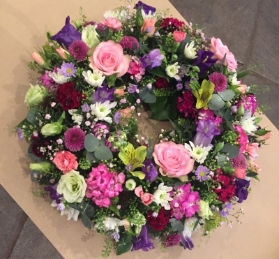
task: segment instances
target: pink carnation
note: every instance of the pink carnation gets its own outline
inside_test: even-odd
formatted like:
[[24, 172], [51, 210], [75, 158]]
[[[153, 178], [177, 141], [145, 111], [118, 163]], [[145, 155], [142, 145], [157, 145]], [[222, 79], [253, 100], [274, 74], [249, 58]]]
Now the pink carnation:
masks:
[[76, 161], [77, 157], [75, 155], [68, 151], [58, 151], [53, 160], [53, 162], [59, 170], [61, 170], [63, 173], [64, 174], [74, 169], [75, 170], [76, 170], [78, 166], [78, 162]]
[[122, 26], [121, 22], [117, 19], [113, 17], [108, 17], [104, 22], [103, 20], [103, 24], [113, 30], [117, 30], [116, 31], [120, 30]]
[[243, 153], [245, 151], [247, 143], [248, 143], [248, 138], [245, 132], [241, 126], [237, 125], [233, 127], [235, 128], [235, 130], [238, 134], [239, 135], [237, 139], [238, 143], [240, 146], [240, 152]]

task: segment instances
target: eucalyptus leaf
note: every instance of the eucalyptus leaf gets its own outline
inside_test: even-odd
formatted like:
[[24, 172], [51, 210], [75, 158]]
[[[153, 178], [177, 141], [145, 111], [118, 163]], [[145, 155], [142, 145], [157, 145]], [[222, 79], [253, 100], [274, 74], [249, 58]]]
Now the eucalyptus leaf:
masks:
[[96, 150], [94, 154], [97, 159], [100, 160], [108, 160], [113, 158], [113, 155], [110, 149], [106, 146], [99, 146]]
[[152, 69], [147, 69], [147, 71], [151, 74], [159, 77], [164, 78], [168, 80], [169, 80], [169, 78], [166, 73], [164, 69], [160, 66], [161, 67], [156, 67]]
[[32, 125], [35, 121], [36, 115], [38, 111], [38, 110], [34, 108], [31, 108], [28, 112], [27, 117], [27, 121], [31, 123]]
[[89, 152], [93, 152], [99, 147], [100, 143], [98, 139], [93, 135], [91, 134], [87, 134], [85, 137], [84, 143], [85, 149]]
[[208, 104], [209, 109], [213, 110], [214, 111], [218, 110], [224, 107], [225, 106], [225, 102], [222, 99], [218, 94], [213, 94], [211, 99]]
[[227, 162], [226, 158], [228, 157], [224, 154], [218, 154], [217, 159], [216, 157], [217, 164], [221, 167], [225, 166], [223, 165]]
[[94, 216], [95, 212], [95, 211], [94, 207], [90, 204], [89, 203], [85, 205], [85, 209], [84, 213], [90, 218], [92, 218]]
[[119, 255], [123, 254], [130, 251], [132, 247], [132, 242], [128, 243], [118, 243], [116, 251], [116, 254]]
[[155, 103], [156, 101], [156, 97], [153, 91], [151, 91], [153, 90], [146, 87], [141, 91], [140, 90], [139, 96], [142, 101], [146, 103]]
[[86, 152], [86, 159], [90, 161], [92, 163], [98, 162], [98, 159], [95, 157], [94, 152]]
[[172, 231], [177, 232], [175, 231], [179, 232], [182, 232], [184, 230], [184, 226], [182, 222], [178, 220], [173, 221], [171, 223]]
[[81, 216], [81, 220], [83, 224], [86, 228], [91, 229], [92, 227], [92, 223], [88, 216], [84, 213], [82, 213]]
[[228, 157], [231, 159], [235, 158], [239, 153], [239, 148], [238, 146], [234, 146], [229, 144], [225, 144], [222, 150], [221, 151], [225, 153], [228, 153]]
[[224, 101], [228, 101], [232, 100], [235, 95], [234, 91], [229, 89], [226, 90], [222, 92], [219, 92], [218, 94]]

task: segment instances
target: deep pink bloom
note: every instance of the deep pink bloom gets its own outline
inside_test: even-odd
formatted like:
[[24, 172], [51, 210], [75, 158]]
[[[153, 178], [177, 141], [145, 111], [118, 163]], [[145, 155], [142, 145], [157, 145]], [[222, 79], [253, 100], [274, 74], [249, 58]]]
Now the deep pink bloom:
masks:
[[53, 79], [49, 76], [50, 71], [45, 71], [43, 75], [42, 73], [41, 80], [43, 85], [47, 87], [49, 87], [53, 85], [55, 83]]
[[135, 50], [140, 48], [139, 42], [138, 41], [135, 37], [131, 36], [123, 36], [119, 43], [120, 43], [120, 45], [124, 48], [122, 49], [126, 49]]
[[97, 123], [93, 126], [92, 131], [95, 137], [99, 138], [103, 137], [105, 138], [109, 132], [109, 127], [103, 123], [99, 122], [101, 123]]
[[221, 73], [217, 72], [215, 72], [209, 75], [209, 79], [213, 84], [214, 82], [215, 87], [214, 88], [214, 92], [221, 92], [226, 90], [227, 86], [227, 80], [226, 76]]
[[183, 92], [183, 95], [177, 99], [177, 108], [179, 112], [183, 114], [185, 118], [190, 117], [194, 118], [196, 114], [195, 102], [193, 96], [191, 92], [187, 90], [188, 91]]
[[241, 153], [239, 153], [238, 156], [233, 159], [232, 160], [232, 164], [234, 168], [241, 168], [246, 169], [247, 165], [245, 156]]
[[181, 206], [182, 206], [185, 212], [185, 216], [188, 218], [193, 216], [199, 209], [199, 205], [196, 203], [200, 201], [199, 194], [197, 191], [194, 191], [189, 194], [186, 199], [182, 204]]
[[165, 245], [165, 247], [169, 247], [178, 245], [180, 243], [181, 239], [181, 234], [170, 234], [172, 235], [168, 235], [166, 238]]
[[237, 140], [239, 145], [240, 145], [240, 152], [243, 153], [245, 151], [247, 143], [248, 143], [248, 138], [244, 130], [241, 126], [237, 125], [235, 126], [234, 127], [235, 131], [237, 132], [239, 136], [238, 136]]
[[82, 129], [75, 127], [71, 128], [69, 128], [64, 134], [65, 140], [65, 144], [66, 148], [73, 152], [76, 152], [82, 150], [84, 147], [85, 132]]
[[72, 42], [70, 46], [69, 47], [69, 51], [70, 55], [74, 57], [78, 62], [83, 61], [87, 56], [88, 51], [89, 49], [85, 42], [81, 41], [83, 40], [80, 40]]
[[243, 107], [245, 110], [249, 110], [253, 116], [253, 114], [254, 114], [258, 106], [256, 99], [256, 97], [254, 95], [250, 94], [249, 95], [243, 96], [239, 102], [237, 103], [237, 107], [240, 107], [238, 106], [243, 105]]

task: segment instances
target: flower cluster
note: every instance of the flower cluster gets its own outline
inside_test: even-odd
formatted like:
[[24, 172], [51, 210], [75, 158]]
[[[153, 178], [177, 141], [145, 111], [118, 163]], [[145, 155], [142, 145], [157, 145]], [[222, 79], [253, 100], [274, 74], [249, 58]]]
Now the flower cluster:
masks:
[[[84, 225], [109, 236], [117, 249], [117, 254], [141, 249], [147, 251], [155, 248], [151, 237], [157, 237], [165, 247], [180, 245], [185, 249], [193, 249], [194, 243], [190, 234], [201, 227], [205, 236], [224, 222], [230, 223], [234, 205], [247, 199], [254, 178], [258, 179], [260, 167], [256, 162], [258, 148], [270, 137], [270, 131], [259, 126], [260, 118], [255, 114], [259, 109], [255, 96], [240, 78], [246, 73], [237, 71], [237, 62], [232, 52], [217, 38], [206, 38], [201, 30], [175, 18], [161, 15], [155, 8], [140, 1], [133, 7], [123, 6], [105, 12], [102, 22], [87, 20], [84, 15], [72, 24], [67, 16], [64, 27], [54, 35], [48, 34], [47, 41], [38, 53], [33, 53], [29, 67], [42, 75], [37, 85], [31, 85], [25, 96], [28, 113], [25, 119], [15, 127], [19, 140], [26, 140], [31, 144], [27, 154], [33, 161], [30, 165], [30, 178], [44, 186], [53, 201], [52, 205], [64, 215], [75, 220], [81, 217]], [[143, 109], [147, 110], [151, 120], [168, 121], [171, 130], [162, 129], [155, 138], [152, 132], [140, 132], [138, 119]]]

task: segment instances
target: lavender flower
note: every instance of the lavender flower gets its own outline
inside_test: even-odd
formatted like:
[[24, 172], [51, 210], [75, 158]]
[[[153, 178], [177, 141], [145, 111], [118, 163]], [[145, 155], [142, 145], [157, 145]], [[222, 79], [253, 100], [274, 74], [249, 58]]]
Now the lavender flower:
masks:
[[82, 112], [90, 112], [91, 109], [90, 106], [86, 103], [81, 106], [82, 110]]
[[75, 75], [76, 69], [73, 63], [67, 63], [63, 62], [61, 68], [61, 70], [60, 70], [62, 74], [66, 77], [76, 76]]
[[220, 215], [223, 217], [226, 217], [228, 215], [229, 211], [232, 207], [232, 204], [228, 202], [227, 202], [221, 206], [224, 208], [220, 211]]
[[155, 181], [156, 177], [157, 179], [158, 173], [158, 172], [156, 168], [153, 164], [151, 159], [147, 159], [149, 160], [145, 160], [143, 164], [142, 170], [145, 175], [145, 180], [147, 180], [151, 182]]
[[137, 9], [141, 9], [143, 10], [145, 14], [149, 14], [150, 13], [152, 14], [156, 12], [156, 8], [148, 5], [142, 2], [143, 1], [137, 1], [139, 2], [135, 5], [134, 9], [139, 10]]
[[178, 91], [182, 90], [183, 88], [183, 84], [179, 82], [180, 83], [177, 83], [176, 87]]
[[248, 189], [250, 185], [250, 181], [248, 181], [244, 179], [236, 179], [235, 184], [237, 187], [235, 192], [235, 196], [239, 197], [238, 198], [238, 203], [242, 203], [244, 199], [245, 200], [246, 200], [248, 196]]
[[201, 166], [202, 165], [198, 166], [198, 167], [195, 173], [197, 180], [201, 181], [199, 182], [205, 181], [209, 179], [210, 170], [205, 166]]
[[144, 251], [148, 251], [150, 249], [154, 249], [154, 245], [153, 244], [150, 240], [149, 235], [148, 237], [148, 232], [147, 225], [144, 225], [142, 228], [140, 233], [139, 236], [135, 237], [132, 238], [133, 245], [132, 250], [133, 251], [141, 249]]
[[202, 119], [204, 120], [199, 120], [197, 128], [197, 132], [194, 138], [194, 140], [193, 142], [195, 146], [200, 145], [198, 146], [203, 145], [203, 147], [205, 147], [209, 146], [212, 140], [215, 135], [219, 135], [220, 133], [216, 126], [212, 120]]
[[70, 24], [70, 16], [66, 17], [65, 26], [55, 35], [51, 37], [51, 39], [57, 41], [61, 46], [65, 45], [68, 49], [69, 47], [73, 41], [81, 40], [81, 34], [74, 26]]
[[113, 238], [117, 243], [119, 241], [120, 237], [119, 233], [115, 232], [114, 232], [110, 235], [112, 239]]
[[52, 185], [54, 186], [48, 186], [44, 187], [45, 191], [51, 192], [50, 193], [50, 197], [51, 199], [56, 201], [57, 205], [58, 204], [61, 202], [60, 199], [63, 195], [58, 194], [56, 189], [57, 187], [57, 185]]
[[210, 51], [200, 50], [197, 53], [198, 57], [195, 59], [193, 61], [192, 65], [195, 66], [199, 67], [200, 70], [199, 75], [200, 76], [204, 74], [215, 62], [216, 64], [217, 59], [212, 58], [214, 55], [214, 53]]
[[144, 56], [140, 58], [141, 64], [143, 68], [152, 69], [152, 68], [161, 66], [162, 62], [163, 58], [164, 60], [164, 55], [162, 55], [159, 49], [154, 49], [149, 52], [149, 53], [144, 55]]
[[116, 112], [115, 113], [113, 117], [113, 121], [117, 124], [121, 123], [120, 122], [121, 117], [121, 113], [118, 111]]
[[134, 93], [138, 91], [138, 86], [134, 84], [129, 84], [128, 91], [130, 93]]
[[97, 103], [95, 102], [103, 103], [108, 100], [110, 101], [114, 100], [114, 89], [112, 88], [107, 88], [107, 86], [102, 86], [104, 87], [98, 87], [98, 88], [92, 96], [91, 99], [92, 103]]
[[24, 138], [23, 130], [20, 128], [18, 128], [17, 131], [17, 136], [19, 141], [22, 141]]

